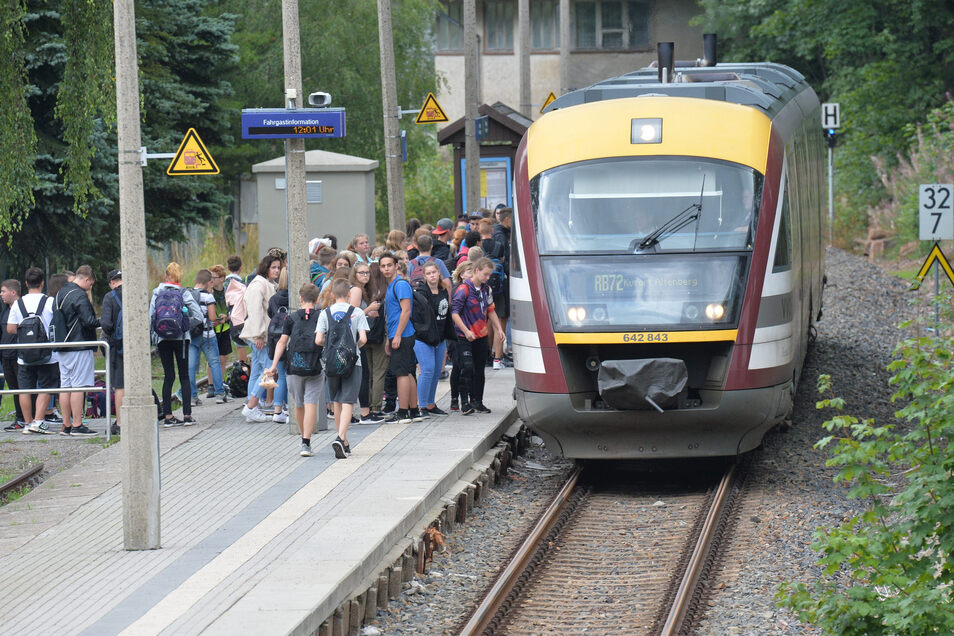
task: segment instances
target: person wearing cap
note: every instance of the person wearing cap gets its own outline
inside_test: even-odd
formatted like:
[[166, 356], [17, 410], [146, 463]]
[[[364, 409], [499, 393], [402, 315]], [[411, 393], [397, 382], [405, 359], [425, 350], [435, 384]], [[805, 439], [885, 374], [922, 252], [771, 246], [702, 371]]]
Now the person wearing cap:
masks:
[[431, 254], [438, 259], [445, 262], [451, 257], [451, 251], [447, 241], [453, 228], [454, 224], [450, 219], [445, 217], [440, 219], [432, 232], [432, 247]]
[[102, 312], [100, 323], [103, 333], [109, 345], [109, 355], [110, 383], [115, 392], [115, 421], [110, 430], [111, 435], [121, 435], [120, 410], [124, 396], [124, 371], [122, 319], [122, 272], [118, 269], [112, 269], [107, 275], [107, 280], [110, 290], [104, 296], [101, 304]]

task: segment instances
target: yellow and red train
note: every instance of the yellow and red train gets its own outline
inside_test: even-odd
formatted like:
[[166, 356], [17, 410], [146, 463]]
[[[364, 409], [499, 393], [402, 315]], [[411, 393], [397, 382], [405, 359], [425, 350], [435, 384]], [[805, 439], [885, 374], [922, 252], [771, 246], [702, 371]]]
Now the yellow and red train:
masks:
[[814, 324], [821, 314], [824, 260], [823, 149], [818, 98], [802, 76], [791, 68], [773, 63], [719, 64], [707, 67], [678, 68], [660, 83], [657, 68], [644, 69], [561, 96], [528, 130], [518, 150], [515, 172], [515, 216], [511, 262], [511, 326], [518, 412], [552, 449], [566, 457], [615, 459], [735, 455], [755, 448], [769, 429], [788, 415]]

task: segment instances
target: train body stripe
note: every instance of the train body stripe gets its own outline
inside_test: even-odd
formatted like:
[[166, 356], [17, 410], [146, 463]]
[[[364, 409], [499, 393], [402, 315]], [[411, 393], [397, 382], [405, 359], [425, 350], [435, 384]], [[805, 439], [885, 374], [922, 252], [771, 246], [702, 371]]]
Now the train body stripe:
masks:
[[511, 297], [510, 306], [510, 320], [511, 330], [518, 330], [538, 333], [538, 329], [536, 321], [532, 302], [524, 300], [516, 300]]
[[535, 331], [528, 331], [511, 328], [511, 333], [512, 343], [517, 345], [540, 348], [539, 334]]
[[790, 292], [782, 294], [762, 297], [760, 307], [756, 328], [767, 327], [783, 324], [792, 321], [793, 317], [793, 294]]
[[762, 343], [752, 344], [751, 349], [748, 368], [751, 370], [760, 369], [765, 369], [787, 365], [793, 361], [793, 338], [790, 337]]
[[[616, 157], [663, 155], [714, 158], [749, 166], [765, 174], [772, 121], [768, 116], [752, 107], [724, 102], [681, 97], [654, 97], [647, 96], [600, 101], [551, 111], [539, 118], [526, 132], [529, 179], [546, 170], [578, 161]], [[631, 144], [633, 118], [662, 118], [662, 139], [661, 143]]]
[[756, 328], [753, 337], [753, 344], [759, 344], [782, 339], [789, 338], [793, 335], [794, 329], [794, 325], [793, 320], [783, 324], [777, 324], [772, 326]]
[[512, 277], [510, 279], [510, 294], [511, 300], [526, 301], [532, 301], [532, 293], [530, 289], [529, 281], [523, 277]]
[[543, 359], [542, 350], [538, 347], [523, 346], [514, 341], [512, 345], [512, 350], [514, 366], [515, 370], [520, 372], [540, 374], [545, 374], [546, 371]]
[[697, 342], [735, 341], [739, 330], [733, 329], [728, 330], [693, 331], [647, 332], [602, 332], [574, 333], [558, 332], [554, 333], [555, 344], [643, 344]]

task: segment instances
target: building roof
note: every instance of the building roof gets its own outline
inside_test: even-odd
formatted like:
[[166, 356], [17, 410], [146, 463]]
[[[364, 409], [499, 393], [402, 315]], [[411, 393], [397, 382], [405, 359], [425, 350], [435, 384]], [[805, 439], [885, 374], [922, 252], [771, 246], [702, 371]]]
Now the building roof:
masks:
[[[375, 170], [379, 166], [379, 161], [344, 154], [321, 150], [307, 150], [305, 154], [306, 171], [319, 172], [367, 172]], [[285, 171], [285, 160], [284, 155], [273, 159], [252, 165], [252, 173], [280, 173]]]
[[[482, 104], [478, 107], [478, 114], [488, 116], [493, 124], [490, 128], [490, 137], [487, 141], [495, 142], [504, 141], [510, 141], [515, 147], [533, 121], [512, 108], [498, 101], [492, 105]], [[438, 141], [440, 145], [464, 143], [464, 132], [465, 118], [461, 117], [438, 132]]]

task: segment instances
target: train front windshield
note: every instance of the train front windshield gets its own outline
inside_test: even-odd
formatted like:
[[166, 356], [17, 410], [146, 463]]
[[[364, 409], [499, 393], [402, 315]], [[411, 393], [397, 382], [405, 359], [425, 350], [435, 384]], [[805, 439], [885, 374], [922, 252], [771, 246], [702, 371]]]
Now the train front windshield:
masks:
[[564, 331], [594, 331], [727, 328], [737, 325], [757, 222], [763, 175], [748, 167], [723, 161], [688, 158], [621, 158], [581, 162], [549, 170], [530, 180], [531, 196], [537, 239], [554, 328]]

